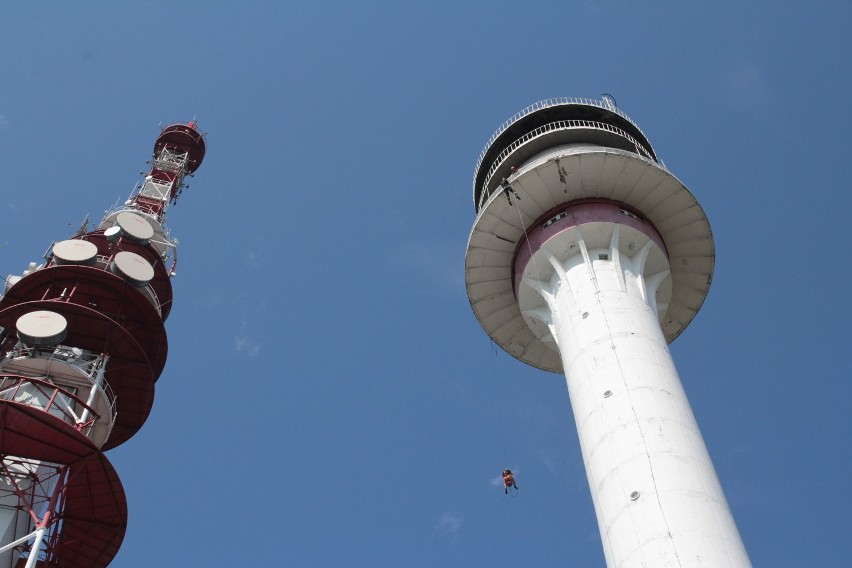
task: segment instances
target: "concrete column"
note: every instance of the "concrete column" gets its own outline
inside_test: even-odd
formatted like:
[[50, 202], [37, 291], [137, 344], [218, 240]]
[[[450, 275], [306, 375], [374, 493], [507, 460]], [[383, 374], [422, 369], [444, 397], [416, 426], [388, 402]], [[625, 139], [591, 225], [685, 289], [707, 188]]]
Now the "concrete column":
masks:
[[561, 356], [608, 568], [750, 568], [750, 563], [668, 349], [656, 311], [666, 309], [657, 293], [668, 277], [668, 259], [655, 238], [614, 222], [591, 222], [559, 232], [530, 254], [517, 293], [523, 315], [539, 322], [538, 328], [550, 333], [544, 341], [555, 341]]

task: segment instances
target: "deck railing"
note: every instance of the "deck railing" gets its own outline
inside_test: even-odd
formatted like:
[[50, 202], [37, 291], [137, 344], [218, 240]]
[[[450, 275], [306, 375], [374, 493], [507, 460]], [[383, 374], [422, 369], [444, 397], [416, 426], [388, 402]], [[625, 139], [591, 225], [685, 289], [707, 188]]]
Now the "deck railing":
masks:
[[488, 187], [493, 176], [509, 155], [513, 153], [516, 149], [534, 139], [549, 133], [560, 130], [583, 129], [590, 129], [606, 131], [624, 139], [634, 146], [637, 153], [649, 159], [654, 160], [648, 149], [629, 134], [623, 130], [607, 123], [585, 120], [575, 120], [571, 119], [552, 122], [541, 126], [525, 134], [504, 149], [495, 159], [488, 171], [482, 183], [478, 206], [480, 209], [488, 198], [490, 194]]
[[[40, 379], [12, 375], [0, 378], [0, 399], [15, 402], [37, 408], [49, 414], [58, 418], [80, 430], [88, 430], [101, 416], [73, 393], [53, 383]], [[81, 422], [82, 411], [79, 415], [74, 411], [75, 406], [83, 411], [88, 410], [88, 418], [85, 422]]]
[[475, 167], [474, 177], [478, 171], [484, 157], [493, 142], [508, 128], [513, 124], [522, 118], [536, 111], [546, 108], [570, 104], [579, 104], [598, 107], [615, 113], [626, 120], [641, 132], [637, 124], [628, 116], [623, 112], [608, 98], [601, 100], [583, 98], [562, 97], [558, 98], [550, 98], [534, 103], [512, 116], [502, 124], [489, 139], [481, 153]]

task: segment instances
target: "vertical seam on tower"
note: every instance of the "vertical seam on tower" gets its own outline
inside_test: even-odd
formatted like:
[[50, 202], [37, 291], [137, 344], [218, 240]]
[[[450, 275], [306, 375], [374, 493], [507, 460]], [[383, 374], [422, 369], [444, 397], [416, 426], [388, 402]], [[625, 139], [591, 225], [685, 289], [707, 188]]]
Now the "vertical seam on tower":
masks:
[[620, 292], [626, 292], [626, 285], [622, 269], [621, 270], [620, 252], [618, 246], [620, 238], [620, 225], [616, 223], [613, 227], [609, 248], [610, 255], [614, 266], [614, 272]]
[[[631, 410], [641, 438], [657, 503], [662, 518], [666, 529], [667, 535], [671, 542], [672, 549], [679, 566], [683, 566], [680, 561], [675, 542], [660, 500], [651, 460], [641, 423], [638, 418], [628, 384], [625, 375], [621, 360], [618, 356], [614, 340], [613, 339], [611, 346], [616, 358], [620, 375], [629, 401]], [[610, 338], [614, 339], [606, 313], [601, 303], [600, 295], [596, 292], [595, 297], [597, 302]], [[585, 244], [583, 243], [581, 248], [584, 252], [584, 258], [588, 259], [588, 255], [585, 249]], [[590, 262], [589, 269], [594, 275], [594, 270]], [[595, 278], [594, 282], [597, 290], [597, 281]]]

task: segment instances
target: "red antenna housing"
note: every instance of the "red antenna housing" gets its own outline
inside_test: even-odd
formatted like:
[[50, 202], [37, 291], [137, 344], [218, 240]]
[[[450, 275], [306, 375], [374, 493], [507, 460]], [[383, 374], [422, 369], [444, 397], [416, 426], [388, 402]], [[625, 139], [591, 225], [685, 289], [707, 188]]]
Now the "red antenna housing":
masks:
[[107, 567], [119, 549], [127, 524], [127, 507], [123, 488], [104, 451], [124, 443], [142, 427], [152, 408], [155, 383], [164, 367], [168, 350], [164, 324], [172, 303], [171, 281], [176, 263], [176, 243], [165, 226], [165, 212], [183, 190], [185, 176], [193, 174], [203, 161], [207, 145], [195, 122], [168, 125], [157, 138], [150, 170], [123, 206], [108, 212], [98, 227], [89, 231], [88, 222], [70, 239], [54, 243], [42, 264], [32, 263], [21, 275], [8, 276], [0, 301], [0, 536], [0, 566], [31, 568], [55, 566], [87, 568]]
[[154, 146], [154, 153], [150, 169], [139, 191], [133, 198], [134, 205], [139, 210], [162, 218], [169, 202], [175, 203], [184, 185], [184, 177], [193, 174], [203, 161], [206, 151], [206, 145], [203, 134], [196, 129], [196, 123], [192, 121], [185, 124], [179, 123], [170, 125], [163, 129]]

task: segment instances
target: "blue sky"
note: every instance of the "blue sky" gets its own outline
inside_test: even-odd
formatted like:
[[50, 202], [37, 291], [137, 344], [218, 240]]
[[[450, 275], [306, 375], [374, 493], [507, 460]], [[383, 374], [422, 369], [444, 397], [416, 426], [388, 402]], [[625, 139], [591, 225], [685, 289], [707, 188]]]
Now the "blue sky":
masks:
[[[243, 565], [412, 567], [603, 566], [603, 556], [563, 378], [526, 367], [493, 347], [469, 310], [463, 279], [464, 251], [474, 216], [470, 185], [475, 161], [492, 131], [515, 112], [545, 97], [611, 95], [643, 130], [666, 165], [698, 197], [713, 227], [718, 261], [709, 297], [692, 325], [672, 344], [672, 352], [753, 564], [778, 568], [846, 565], [850, 556], [850, 431], [849, 331], [850, 149], [852, 50], [848, 41], [852, 7], [843, 2], [659, 3], [593, 2], [285, 2], [1, 3], [0, 9], [0, 172], [3, 190], [0, 270], [17, 274], [90, 214], [94, 218], [129, 194], [151, 151], [160, 124], [196, 117], [209, 142], [206, 160], [167, 220], [180, 242], [174, 308], [167, 323], [171, 351], [149, 421], [132, 440], [108, 453], [128, 493], [129, 528], [113, 567]], [[509, 500], [493, 482], [506, 465], [516, 471], [521, 494]]]

